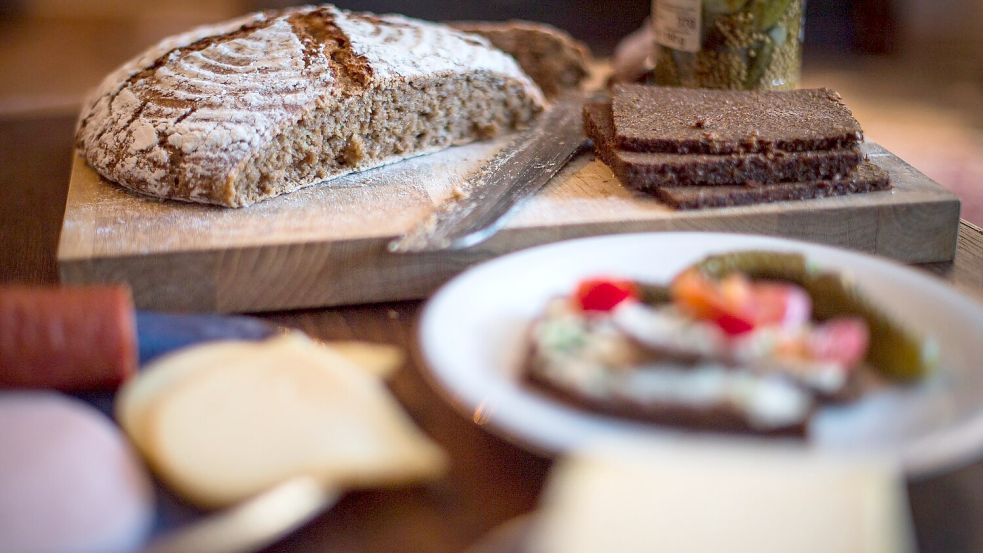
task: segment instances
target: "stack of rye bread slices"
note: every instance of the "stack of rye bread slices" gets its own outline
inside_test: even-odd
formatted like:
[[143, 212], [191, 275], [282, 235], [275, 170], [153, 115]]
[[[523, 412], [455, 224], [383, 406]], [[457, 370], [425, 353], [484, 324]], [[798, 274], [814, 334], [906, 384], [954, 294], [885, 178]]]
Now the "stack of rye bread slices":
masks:
[[671, 88], [640, 85], [615, 85], [609, 100], [589, 103], [584, 108], [585, 127], [599, 157], [626, 186], [654, 195], [662, 202], [675, 209], [696, 209], [814, 198], [889, 189], [891, 185], [886, 171], [867, 161], [860, 148], [863, 138], [861, 127], [836, 92], [826, 89], [809, 89], [786, 91], [739, 91]]

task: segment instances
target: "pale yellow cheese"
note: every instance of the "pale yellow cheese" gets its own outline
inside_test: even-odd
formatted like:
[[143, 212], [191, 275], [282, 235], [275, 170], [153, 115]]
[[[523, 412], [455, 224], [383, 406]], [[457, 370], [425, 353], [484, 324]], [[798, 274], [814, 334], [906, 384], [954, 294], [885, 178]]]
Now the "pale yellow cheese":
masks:
[[[152, 363], [124, 385], [117, 395], [115, 406], [115, 417], [142, 454], [146, 454], [143, 439], [147, 434], [142, 428], [146, 414], [159, 396], [171, 386], [179, 382], [187, 375], [211, 366], [233, 362], [237, 359], [249, 357], [256, 351], [266, 347], [264, 342], [226, 341], [210, 343], [185, 349], [164, 357]], [[388, 379], [404, 362], [403, 351], [394, 346], [360, 341], [334, 341], [322, 342], [320, 346], [296, 332], [293, 347], [314, 347], [321, 362], [345, 364], [349, 362], [373, 375]], [[171, 362], [171, 356], [179, 356], [177, 362]]]
[[115, 416], [117, 421], [140, 452], [146, 456], [146, 414], [151, 411], [155, 402], [171, 388], [195, 372], [250, 356], [254, 352], [259, 351], [263, 348], [255, 342], [216, 342], [205, 345], [187, 348], [161, 358], [152, 363], [124, 385], [117, 394], [115, 404]]
[[694, 446], [678, 441], [667, 446], [618, 445], [578, 455], [560, 464], [551, 476], [530, 550], [534, 553], [640, 552], [735, 553], [902, 553], [913, 549], [903, 483], [893, 465], [883, 460], [833, 457], [806, 450], [704, 445]]
[[140, 377], [146, 381], [122, 393], [116, 410], [122, 423], [165, 482], [183, 496], [202, 507], [221, 507], [249, 497], [294, 476], [311, 475], [333, 488], [392, 485], [437, 477], [446, 465], [443, 453], [416, 429], [380, 380], [333, 349], [295, 333], [259, 343], [219, 343], [201, 346], [162, 359]]
[[390, 378], [395, 372], [406, 360], [402, 350], [396, 346], [359, 341], [328, 341], [323, 344], [366, 371], [382, 378]]

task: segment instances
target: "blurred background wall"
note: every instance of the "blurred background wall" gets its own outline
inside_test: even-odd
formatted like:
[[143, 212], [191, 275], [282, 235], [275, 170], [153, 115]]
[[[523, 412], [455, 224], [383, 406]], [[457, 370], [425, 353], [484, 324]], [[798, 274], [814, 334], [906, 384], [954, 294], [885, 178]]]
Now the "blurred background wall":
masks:
[[[808, 0], [804, 86], [828, 86], [840, 90], [867, 131], [868, 138], [880, 142], [964, 197], [964, 216], [983, 224], [983, 0]], [[103, 75], [156, 40], [194, 25], [216, 21], [252, 10], [298, 4], [285, 0], [0, 0], [0, 119], [74, 114], [86, 91], [97, 84]], [[339, 6], [351, 9], [400, 13], [433, 20], [522, 18], [550, 22], [589, 43], [597, 55], [609, 55], [620, 38], [642, 25], [650, 10], [650, 0], [415, 0], [337, 0]]]

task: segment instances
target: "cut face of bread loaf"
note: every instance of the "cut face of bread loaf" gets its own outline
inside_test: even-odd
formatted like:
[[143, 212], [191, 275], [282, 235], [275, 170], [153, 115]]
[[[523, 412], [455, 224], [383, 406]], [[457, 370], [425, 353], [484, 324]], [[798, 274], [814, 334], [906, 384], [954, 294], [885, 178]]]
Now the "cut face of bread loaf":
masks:
[[512, 55], [525, 73], [532, 78], [548, 98], [554, 98], [566, 91], [578, 88], [590, 73], [591, 54], [587, 45], [576, 40], [566, 32], [546, 24], [517, 20], [502, 22], [463, 21], [449, 23], [453, 28], [485, 37], [496, 47]]
[[494, 48], [486, 39], [438, 25], [393, 15], [379, 16], [352, 13], [327, 5], [253, 14], [221, 25], [200, 28], [164, 41], [108, 76], [81, 112], [76, 145], [89, 164], [104, 177], [134, 191], [158, 197], [239, 207], [337, 176], [483, 138], [525, 125], [543, 109], [543, 95], [510, 56]]

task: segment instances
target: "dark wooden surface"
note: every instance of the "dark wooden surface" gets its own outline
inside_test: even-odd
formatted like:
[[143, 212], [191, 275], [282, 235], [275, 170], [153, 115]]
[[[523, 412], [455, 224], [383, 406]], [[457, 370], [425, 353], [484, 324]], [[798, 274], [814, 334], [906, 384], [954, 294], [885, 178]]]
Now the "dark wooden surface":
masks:
[[[494, 526], [532, 509], [551, 463], [504, 442], [458, 414], [425, 382], [415, 347], [415, 330], [420, 303], [410, 302], [264, 315], [276, 322], [303, 330], [315, 337], [337, 339], [353, 338], [398, 344], [411, 353], [410, 360], [391, 382], [392, 390], [419, 425], [447, 450], [453, 463], [447, 477], [425, 488], [351, 493], [334, 508], [271, 549], [275, 551], [413, 551], [441, 553], [461, 551]], [[66, 115], [23, 120], [0, 120], [0, 282], [54, 283], [58, 280], [54, 257], [68, 179], [73, 116]], [[909, 484], [911, 508], [921, 552], [983, 552], [983, 462]], [[983, 229], [963, 222], [956, 262], [923, 267], [979, 299], [983, 298]]]

